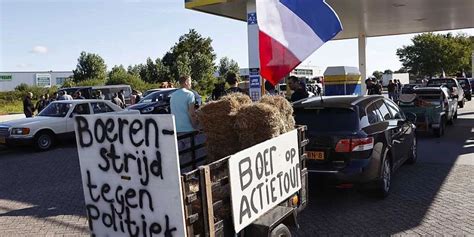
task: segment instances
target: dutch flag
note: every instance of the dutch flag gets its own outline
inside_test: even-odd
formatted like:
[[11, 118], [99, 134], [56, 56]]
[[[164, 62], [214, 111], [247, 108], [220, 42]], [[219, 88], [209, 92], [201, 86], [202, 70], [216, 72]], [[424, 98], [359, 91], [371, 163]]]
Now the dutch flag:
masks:
[[260, 64], [261, 76], [275, 85], [284, 77], [289, 74], [292, 70], [326, 42], [335, 37], [342, 29], [341, 23], [337, 15], [331, 7], [323, 0], [257, 0], [257, 19], [259, 27], [259, 42]]

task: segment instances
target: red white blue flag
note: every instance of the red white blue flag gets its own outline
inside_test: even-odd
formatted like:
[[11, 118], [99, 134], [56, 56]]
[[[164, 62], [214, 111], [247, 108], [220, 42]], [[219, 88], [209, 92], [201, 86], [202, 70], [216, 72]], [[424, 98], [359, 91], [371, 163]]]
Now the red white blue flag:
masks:
[[341, 23], [337, 15], [331, 7], [323, 0], [257, 0], [257, 19], [259, 27], [259, 42], [260, 66], [261, 76], [275, 85], [284, 77], [322, 45], [336, 36], [342, 29]]

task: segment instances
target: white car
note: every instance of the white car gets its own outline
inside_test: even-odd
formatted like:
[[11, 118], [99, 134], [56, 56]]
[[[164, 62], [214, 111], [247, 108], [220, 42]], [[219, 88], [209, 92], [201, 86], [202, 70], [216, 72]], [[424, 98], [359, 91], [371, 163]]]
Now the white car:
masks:
[[32, 144], [38, 149], [42, 151], [50, 149], [53, 144], [62, 138], [69, 137], [74, 137], [74, 115], [79, 114], [83, 115], [90, 114], [96, 114], [112, 112], [118, 112], [123, 111], [120, 107], [107, 100], [91, 99], [85, 100], [71, 100], [55, 101], [50, 104], [36, 116], [31, 118], [26, 118], [0, 123], [0, 145], [7, 145]]

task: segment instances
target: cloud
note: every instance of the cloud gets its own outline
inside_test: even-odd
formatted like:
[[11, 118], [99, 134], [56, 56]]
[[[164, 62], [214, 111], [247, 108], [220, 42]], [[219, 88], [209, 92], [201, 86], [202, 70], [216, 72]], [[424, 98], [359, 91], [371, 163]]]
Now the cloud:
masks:
[[48, 48], [44, 46], [36, 46], [29, 52], [37, 54], [44, 54], [48, 53]]

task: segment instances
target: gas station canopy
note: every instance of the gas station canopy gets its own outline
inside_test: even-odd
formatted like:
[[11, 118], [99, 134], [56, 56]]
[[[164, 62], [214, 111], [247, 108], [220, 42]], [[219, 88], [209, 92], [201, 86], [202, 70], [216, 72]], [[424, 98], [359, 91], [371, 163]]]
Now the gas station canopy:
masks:
[[[343, 26], [343, 31], [338, 34], [335, 39], [343, 39], [358, 38], [361, 33], [367, 37], [393, 35], [412, 33], [470, 28], [474, 28], [474, 0], [325, 0], [336, 12], [339, 16]], [[185, 0], [186, 8], [239, 20], [246, 21], [246, 4], [247, 0]]]

